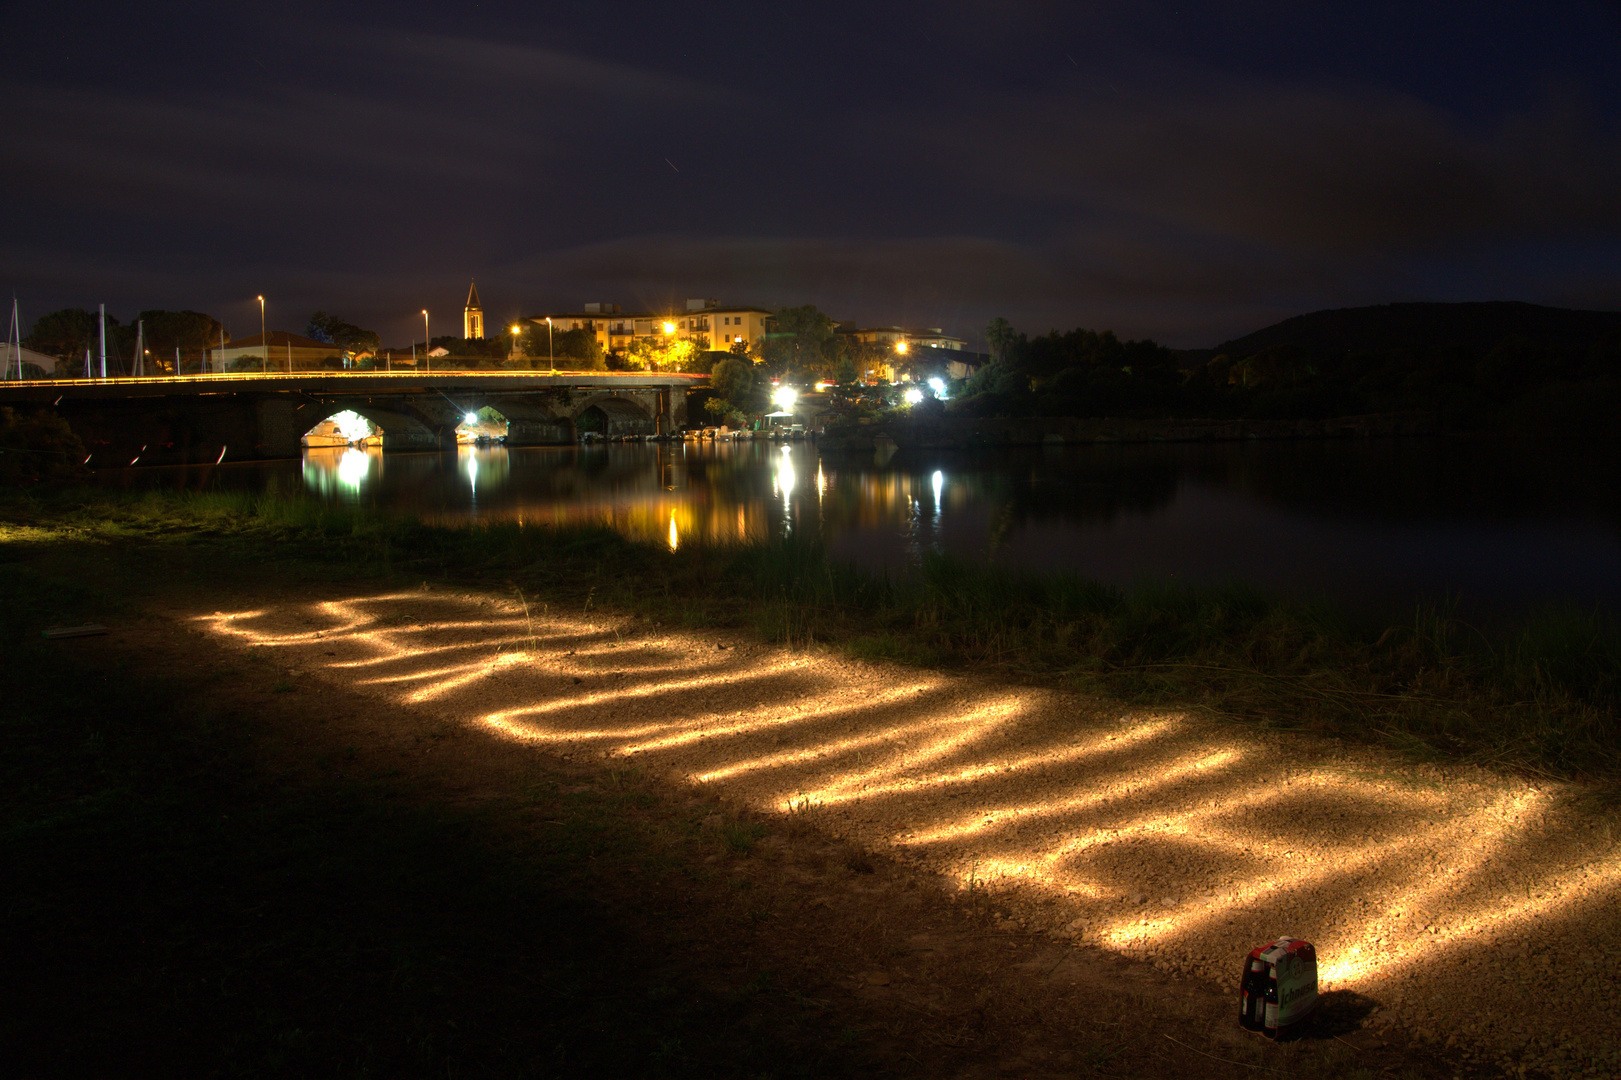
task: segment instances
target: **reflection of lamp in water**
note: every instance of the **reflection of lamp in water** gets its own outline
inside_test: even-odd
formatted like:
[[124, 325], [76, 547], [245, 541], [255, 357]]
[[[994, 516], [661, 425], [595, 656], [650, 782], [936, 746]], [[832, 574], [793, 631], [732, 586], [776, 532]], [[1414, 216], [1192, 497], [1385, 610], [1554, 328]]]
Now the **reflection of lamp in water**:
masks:
[[466, 458], [466, 469], [468, 476], [471, 489], [476, 493], [476, 489], [478, 473], [478, 462], [477, 457], [473, 454], [469, 453]]
[[791, 456], [791, 447], [783, 446], [777, 464], [776, 487], [785, 500], [796, 484], [796, 474]]
[[369, 470], [368, 455], [363, 451], [351, 448], [345, 451], [340, 458], [337, 467], [337, 475], [340, 485], [350, 488], [357, 493], [363, 485]]
[[936, 512], [940, 510], [943, 485], [943, 471], [936, 470], [933, 474], [931, 480]]
[[669, 522], [668, 537], [668, 543], [669, 549], [673, 552], [677, 550], [679, 545], [679, 537], [677, 525], [674, 512], [672, 511]]

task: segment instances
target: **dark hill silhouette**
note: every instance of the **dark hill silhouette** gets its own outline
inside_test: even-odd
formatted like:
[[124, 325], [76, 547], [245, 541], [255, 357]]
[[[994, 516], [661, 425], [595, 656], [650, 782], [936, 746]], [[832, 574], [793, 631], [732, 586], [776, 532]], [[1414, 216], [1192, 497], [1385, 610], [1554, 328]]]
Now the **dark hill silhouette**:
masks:
[[1621, 342], [1621, 312], [1573, 310], [1516, 302], [1435, 303], [1421, 302], [1326, 310], [1294, 317], [1219, 345], [1215, 352], [1240, 357], [1283, 347], [1294, 347], [1313, 357], [1342, 357], [1349, 353], [1456, 348], [1484, 353], [1507, 339], [1522, 338], [1539, 348], [1559, 350], [1584, 350], [1596, 345]]

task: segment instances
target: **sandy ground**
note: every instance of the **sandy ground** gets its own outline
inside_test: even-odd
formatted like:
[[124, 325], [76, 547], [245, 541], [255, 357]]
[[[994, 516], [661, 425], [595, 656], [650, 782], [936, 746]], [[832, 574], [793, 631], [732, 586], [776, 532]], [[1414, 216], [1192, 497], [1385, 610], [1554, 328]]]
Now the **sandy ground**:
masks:
[[1481, 1068], [1505, 1066], [1556, 1075], [1621, 1076], [1620, 820], [1570, 788], [1457, 770], [1447, 772], [1173, 712], [1147, 713], [1049, 691], [765, 647], [733, 636], [689, 632], [440, 588], [355, 596], [336, 586], [316, 586], [209, 611], [174, 605], [164, 614], [228, 647], [256, 650], [301, 685], [325, 683], [368, 695], [390, 711], [421, 712], [567, 758], [626, 761], [765, 813], [798, 816], [819, 829], [904, 861], [954, 891], [988, 897], [1004, 927], [1143, 959], [1170, 974], [1230, 989], [1248, 949], [1285, 933], [1317, 943], [1324, 990], [1350, 990], [1376, 1001], [1366, 1031], [1395, 1029], [1445, 1046]]

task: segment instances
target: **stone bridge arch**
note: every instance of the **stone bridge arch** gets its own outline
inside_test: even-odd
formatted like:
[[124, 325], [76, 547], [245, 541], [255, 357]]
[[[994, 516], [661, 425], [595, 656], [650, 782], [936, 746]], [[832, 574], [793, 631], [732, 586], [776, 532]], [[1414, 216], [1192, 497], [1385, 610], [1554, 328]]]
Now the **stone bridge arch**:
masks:
[[622, 393], [590, 395], [577, 402], [570, 411], [577, 429], [580, 425], [580, 417], [594, 408], [603, 414], [606, 420], [604, 434], [609, 438], [639, 435], [647, 436], [661, 433], [659, 424], [660, 414], [656, 411], [658, 402], [646, 403], [636, 399], [653, 395], [634, 395]]
[[[443, 424], [431, 426], [420, 417], [407, 412], [384, 407], [368, 401], [307, 401], [294, 408], [291, 423], [300, 438], [318, 424], [341, 412], [353, 412], [371, 422], [382, 434], [382, 450], [436, 450], [445, 448], [446, 439]], [[449, 431], [449, 446], [454, 447], [455, 433], [453, 424]]]

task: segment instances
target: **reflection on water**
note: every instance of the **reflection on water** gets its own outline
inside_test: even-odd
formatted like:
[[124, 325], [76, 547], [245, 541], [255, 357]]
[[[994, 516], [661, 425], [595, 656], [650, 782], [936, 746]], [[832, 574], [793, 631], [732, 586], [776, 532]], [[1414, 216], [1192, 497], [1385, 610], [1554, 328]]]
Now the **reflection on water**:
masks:
[[377, 449], [311, 449], [302, 461], [217, 468], [108, 471], [105, 482], [262, 487], [301, 467], [303, 487], [319, 498], [412, 511], [427, 521], [512, 520], [528, 525], [597, 523], [674, 550], [691, 541], [734, 542], [794, 534], [824, 538], [835, 553], [871, 566], [899, 569], [933, 550], [1124, 583], [1146, 576], [1197, 583], [1241, 579], [1274, 591], [1329, 595], [1367, 609], [1409, 605], [1415, 597], [1457, 597], [1486, 608], [1509, 608], [1553, 596], [1585, 604], [1621, 602], [1621, 511], [1612, 494], [1621, 484], [1621, 456], [1587, 446], [1573, 449], [1430, 440], [1360, 442], [1107, 446], [1021, 452], [986, 451], [887, 461], [819, 456], [812, 443], [660, 444], [518, 449], [461, 447], [456, 454], [381, 454]]

